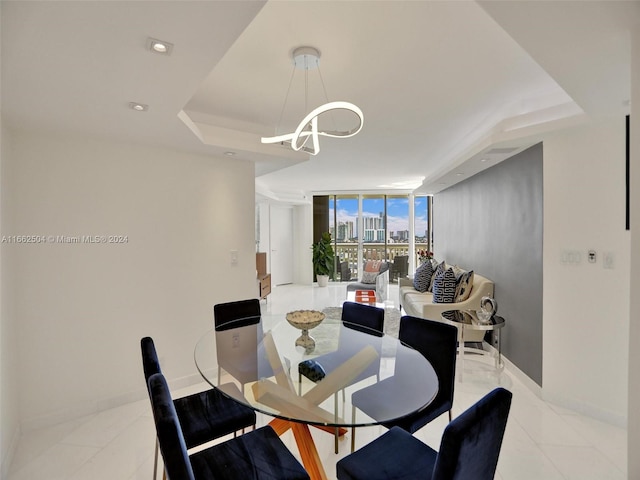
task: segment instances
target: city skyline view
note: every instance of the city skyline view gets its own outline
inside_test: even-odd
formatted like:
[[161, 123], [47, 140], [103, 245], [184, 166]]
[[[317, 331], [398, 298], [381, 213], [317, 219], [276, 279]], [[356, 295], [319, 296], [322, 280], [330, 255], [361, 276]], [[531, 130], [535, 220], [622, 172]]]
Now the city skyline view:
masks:
[[[368, 219], [383, 219], [385, 210], [385, 199], [387, 207], [387, 227], [388, 235], [386, 239], [390, 240], [394, 237], [403, 242], [408, 241], [408, 236], [402, 232], [409, 232], [409, 200], [408, 196], [364, 197], [362, 203], [362, 214], [365, 226], [365, 241], [383, 241], [383, 238], [377, 237], [367, 230], [374, 228], [384, 229], [384, 221], [377, 222]], [[346, 241], [360, 236], [358, 230], [358, 196], [337, 196], [330, 199], [329, 210], [331, 221], [331, 230], [338, 233], [338, 241]], [[426, 237], [428, 221], [428, 202], [426, 196], [414, 196], [415, 236], [421, 238]], [[345, 225], [346, 230], [350, 230], [350, 221], [353, 226], [351, 231], [342, 240], [340, 226]], [[335, 217], [338, 229], [332, 224]]]

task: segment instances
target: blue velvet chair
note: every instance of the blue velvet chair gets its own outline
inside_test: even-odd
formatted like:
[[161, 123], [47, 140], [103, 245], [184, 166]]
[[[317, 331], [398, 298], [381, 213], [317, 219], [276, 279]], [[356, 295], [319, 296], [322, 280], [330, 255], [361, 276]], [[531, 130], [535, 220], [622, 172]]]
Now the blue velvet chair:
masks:
[[[370, 345], [380, 351], [380, 339], [375, 337], [383, 337], [385, 309], [369, 305], [353, 302], [343, 302], [341, 318], [343, 328], [348, 328], [368, 334], [374, 338], [361, 337], [363, 341], [362, 347]], [[314, 382], [320, 381], [326, 375], [345, 362], [348, 358], [338, 344], [337, 350], [299, 363], [298, 367], [299, 375], [299, 389], [301, 394], [302, 375]], [[378, 361], [372, 362], [366, 370], [352, 382], [355, 383], [368, 377], [379, 374], [379, 358]], [[336, 431], [335, 446], [335, 453], [338, 454], [338, 431]], [[353, 353], [354, 348], [350, 348], [348, 352]]]
[[395, 427], [357, 451], [340, 460], [336, 465], [338, 480], [383, 480], [406, 479], [457, 480], [492, 480], [494, 477], [512, 399], [512, 393], [502, 388], [496, 388], [448, 424], [443, 433], [439, 451], [434, 450], [403, 429]]
[[342, 306], [341, 321], [346, 322], [348, 327], [372, 335], [383, 336], [384, 326], [384, 309], [370, 305], [354, 302], [345, 301]]
[[[403, 316], [400, 321], [399, 340], [420, 352], [432, 365], [438, 378], [439, 387], [437, 395], [427, 407], [417, 413], [406, 416], [392, 422], [384, 422], [383, 425], [388, 428], [399, 426], [411, 434], [447, 411], [451, 422], [455, 382], [455, 373], [457, 353], [457, 330], [454, 326], [435, 321], [409, 316]], [[380, 417], [379, 410], [385, 408], [376, 401], [384, 396], [376, 394], [381, 389], [387, 388], [387, 384], [383, 381], [354, 393], [352, 397], [352, 405], [375, 419]], [[355, 444], [355, 430], [352, 428], [352, 452]], [[404, 370], [411, 367], [406, 365], [395, 366]]]
[[[272, 376], [273, 372], [267, 364], [259, 361], [260, 349], [259, 345], [263, 337], [260, 302], [258, 298], [221, 303], [214, 305], [214, 327], [216, 334], [218, 377], [220, 383], [223, 370], [233, 377], [240, 385], [243, 395], [245, 385], [258, 379]], [[233, 347], [239, 341], [245, 348], [241, 349]]]
[[287, 480], [309, 479], [309, 475], [282, 442], [270, 426], [266, 426], [189, 455], [183, 432], [170, 392], [164, 377], [160, 372], [150, 377], [148, 386], [158, 439], [168, 477], [172, 480], [229, 479], [241, 479], [245, 480], [260, 479]]
[[249, 299], [222, 303], [214, 305], [214, 324], [216, 332], [228, 329], [257, 324], [261, 321], [261, 310], [258, 298]]
[[[205, 391], [175, 399], [174, 404], [181, 427], [186, 447], [191, 448], [232, 433], [250, 426], [255, 426], [257, 416], [253, 410], [225, 396], [216, 389], [210, 389]], [[149, 379], [154, 374], [161, 373], [161, 369], [153, 340], [149, 337], [143, 337], [141, 341], [143, 367], [147, 388]], [[155, 480], [157, 474], [158, 444], [156, 440], [153, 480]]]

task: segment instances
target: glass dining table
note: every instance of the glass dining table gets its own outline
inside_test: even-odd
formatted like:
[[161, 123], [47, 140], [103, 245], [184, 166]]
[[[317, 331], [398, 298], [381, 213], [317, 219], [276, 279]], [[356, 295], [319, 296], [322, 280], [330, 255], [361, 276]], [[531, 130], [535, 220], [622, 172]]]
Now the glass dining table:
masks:
[[[207, 332], [199, 339], [194, 352], [196, 366], [205, 380], [224, 394], [238, 402], [273, 418], [270, 424], [279, 435], [292, 430], [303, 464], [312, 479], [327, 479], [309, 428], [313, 426], [333, 434], [344, 435], [349, 427], [371, 426], [391, 421], [416, 412], [429, 405], [438, 392], [438, 381], [434, 369], [424, 356], [391, 336], [368, 330], [364, 327], [326, 318], [310, 332], [314, 345], [305, 347], [295, 344], [300, 331], [282, 319], [275, 327], [263, 332], [262, 321], [247, 326], [241, 321], [230, 322]], [[386, 387], [377, 391], [386, 406], [379, 414], [378, 418], [371, 418], [351, 405], [352, 393], [384, 380]]]

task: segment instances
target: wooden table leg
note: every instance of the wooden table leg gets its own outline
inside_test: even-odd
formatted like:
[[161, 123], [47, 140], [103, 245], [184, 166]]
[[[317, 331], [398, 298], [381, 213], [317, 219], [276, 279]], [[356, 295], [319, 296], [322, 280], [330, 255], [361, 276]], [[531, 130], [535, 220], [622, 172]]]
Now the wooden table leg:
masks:
[[327, 477], [323, 467], [317, 450], [309, 429], [308, 425], [292, 422], [291, 425], [301, 457], [303, 465], [310, 476], [311, 480], [327, 480]]
[[[277, 435], [281, 436], [283, 434], [291, 428], [291, 424], [296, 422], [289, 422], [285, 420], [281, 419], [275, 418], [268, 424], [273, 428]], [[327, 432], [333, 434], [335, 433], [336, 427], [327, 426], [321, 425], [312, 425], [314, 427]], [[343, 427], [339, 427], [339, 437], [344, 435], [349, 431]]]
[[[312, 480], [326, 480], [327, 477], [311, 434], [307, 425], [295, 422], [291, 422], [277, 418], [272, 420], [269, 424], [279, 436], [291, 429], [292, 429], [297, 446], [304, 466]], [[333, 434], [335, 430], [335, 427], [318, 427], [325, 428]]]
[[[335, 434], [336, 428], [336, 427], [325, 426], [319, 425], [311, 425], [319, 429], [327, 432], [331, 434]], [[339, 427], [338, 429], [339, 433], [339, 436], [342, 436], [347, 433], [347, 429], [343, 427]]]
[[292, 422], [277, 418], [275, 418], [268, 423], [274, 430], [278, 436], [280, 436], [290, 429]]

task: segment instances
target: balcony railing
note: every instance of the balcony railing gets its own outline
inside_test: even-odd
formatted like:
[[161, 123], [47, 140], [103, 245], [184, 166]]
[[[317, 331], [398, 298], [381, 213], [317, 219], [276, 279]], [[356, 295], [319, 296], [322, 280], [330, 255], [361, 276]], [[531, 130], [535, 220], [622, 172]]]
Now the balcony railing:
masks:
[[[356, 281], [362, 276], [358, 263], [358, 244], [354, 243], [338, 243], [334, 244], [336, 255], [336, 260], [334, 280], [339, 281]], [[409, 247], [409, 243], [395, 243], [391, 244], [373, 243], [363, 243], [363, 260], [381, 260], [393, 263], [396, 256], [409, 256], [416, 253], [411, 253]], [[415, 242], [415, 250], [427, 249], [427, 243]], [[396, 282], [398, 277], [393, 270], [390, 274], [390, 280]], [[414, 265], [420, 264], [415, 258]], [[401, 272], [402, 276], [410, 272]]]

